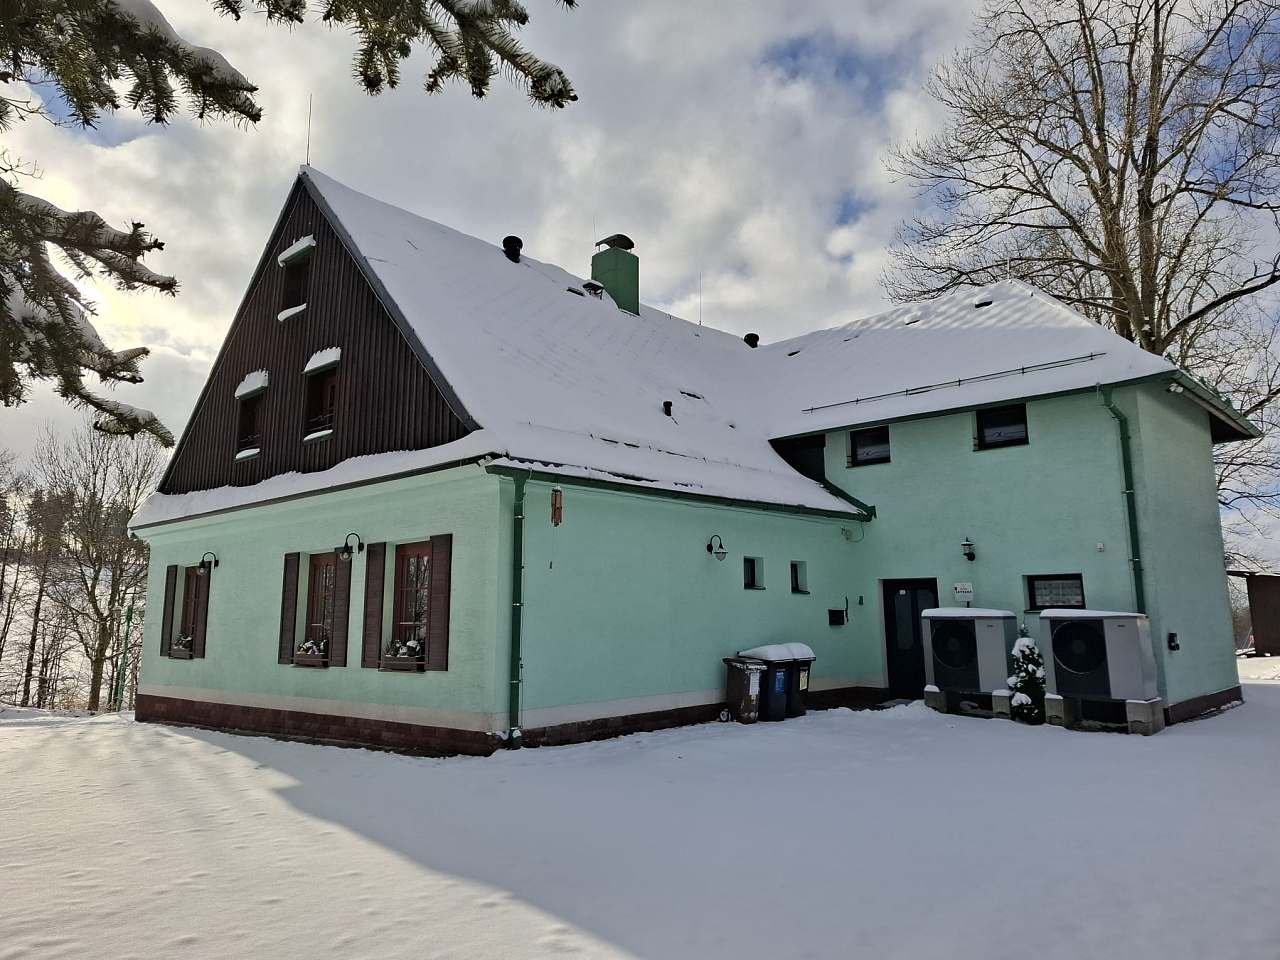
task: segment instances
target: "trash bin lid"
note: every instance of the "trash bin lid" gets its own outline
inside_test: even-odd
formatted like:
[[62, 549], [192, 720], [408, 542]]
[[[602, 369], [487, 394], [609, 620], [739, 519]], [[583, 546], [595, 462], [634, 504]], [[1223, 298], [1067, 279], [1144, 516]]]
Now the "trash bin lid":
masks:
[[739, 656], [751, 657], [770, 662], [775, 662], [799, 660], [815, 660], [816, 656], [811, 648], [803, 643], [794, 642], [764, 645], [739, 652]]
[[727, 665], [736, 666], [748, 672], [762, 672], [768, 665], [762, 660], [742, 656], [724, 657], [723, 662]]

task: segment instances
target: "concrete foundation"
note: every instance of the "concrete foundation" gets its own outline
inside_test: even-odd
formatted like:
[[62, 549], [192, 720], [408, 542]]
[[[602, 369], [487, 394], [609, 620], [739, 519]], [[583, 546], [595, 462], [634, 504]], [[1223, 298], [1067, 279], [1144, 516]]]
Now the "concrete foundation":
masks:
[[1012, 719], [1012, 693], [1007, 690], [998, 690], [992, 692], [992, 713], [995, 718]]
[[924, 691], [924, 700], [927, 706], [939, 712], [945, 713], [949, 712], [949, 707], [947, 695], [936, 687], [932, 685], [927, 685]]
[[1162, 700], [1158, 698], [1147, 700], [1126, 700], [1126, 716], [1128, 732], [1133, 734], [1148, 735], [1154, 735], [1165, 728], [1165, 717]]

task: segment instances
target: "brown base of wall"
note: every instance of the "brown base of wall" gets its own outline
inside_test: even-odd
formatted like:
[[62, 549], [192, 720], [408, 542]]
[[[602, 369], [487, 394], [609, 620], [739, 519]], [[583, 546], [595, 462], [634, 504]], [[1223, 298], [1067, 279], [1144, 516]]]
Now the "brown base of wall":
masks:
[[371, 747], [408, 753], [438, 756], [455, 754], [490, 755], [503, 744], [499, 738], [486, 733], [371, 719], [232, 705], [141, 694], [137, 698], [135, 713], [137, 720], [190, 726], [334, 745]]
[[[182, 725], [332, 745], [370, 747], [415, 754], [438, 755], [462, 754], [489, 755], [504, 745], [504, 741], [492, 734], [379, 720], [225, 704], [140, 694], [134, 712], [139, 721]], [[606, 718], [523, 730], [521, 745], [530, 747], [564, 745], [717, 720], [724, 705], [716, 703], [654, 712]], [[859, 709], [877, 706], [889, 698], [887, 690], [865, 686], [808, 692], [806, 702], [813, 709], [848, 707]]]
[[523, 730], [522, 744], [529, 747], [552, 746], [607, 739], [620, 736], [706, 722], [717, 719], [724, 705], [717, 703], [654, 712], [598, 719]]
[[1232, 704], [1243, 702], [1242, 688], [1238, 685], [1221, 691], [1189, 699], [1165, 708], [1166, 724], [1172, 724], [1194, 719]]

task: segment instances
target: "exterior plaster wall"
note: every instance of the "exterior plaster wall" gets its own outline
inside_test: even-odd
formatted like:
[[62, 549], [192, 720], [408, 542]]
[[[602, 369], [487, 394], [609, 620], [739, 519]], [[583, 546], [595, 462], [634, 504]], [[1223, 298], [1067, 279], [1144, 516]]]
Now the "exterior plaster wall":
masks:
[[[499, 482], [473, 466], [460, 468], [241, 510], [140, 531], [149, 540], [152, 556], [148, 587], [153, 607], [144, 625], [141, 693], [249, 706], [355, 716], [477, 730], [505, 730], [495, 679], [496, 636], [505, 635], [505, 610], [497, 603], [499, 571], [507, 556], [499, 553]], [[435, 534], [453, 533], [449, 665], [445, 672], [382, 672], [360, 666], [366, 552], [352, 558], [347, 666], [316, 669], [277, 664], [284, 554], [329, 551], [354, 530], [367, 543], [386, 541], [389, 564], [395, 543], [421, 540]], [[212, 571], [205, 659], [181, 660], [159, 656], [166, 565], [195, 565], [207, 550], [216, 554], [220, 565]]]

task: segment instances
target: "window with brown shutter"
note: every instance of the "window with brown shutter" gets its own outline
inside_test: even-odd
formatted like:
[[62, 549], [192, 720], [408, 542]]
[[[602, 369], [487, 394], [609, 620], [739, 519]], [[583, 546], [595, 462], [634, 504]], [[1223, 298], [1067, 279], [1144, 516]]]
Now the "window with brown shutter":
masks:
[[397, 545], [395, 552], [395, 569], [393, 593], [393, 615], [390, 636], [383, 651], [382, 666], [387, 669], [424, 670], [426, 665], [430, 632], [431, 596], [431, 541]]
[[368, 543], [366, 550], [366, 576], [363, 613], [361, 666], [365, 668], [379, 668], [381, 660], [385, 560], [386, 542]]
[[203, 658], [205, 651], [208, 600], [211, 572], [197, 565], [182, 568], [183, 585], [182, 604], [179, 615], [177, 635], [171, 638], [169, 656], [180, 659]]
[[166, 657], [170, 656], [172, 647], [172, 639], [177, 579], [179, 568], [175, 565], [169, 565], [166, 569], [166, 573], [161, 626], [161, 644], [160, 655]]
[[337, 572], [337, 558], [333, 552], [310, 555], [308, 567], [308, 586], [303, 636], [293, 655], [293, 664], [307, 666], [327, 666], [334, 631]]
[[297, 597], [300, 555], [296, 552], [284, 555], [280, 628], [278, 651], [278, 664], [292, 664], [294, 657], [295, 636], [297, 609]]

